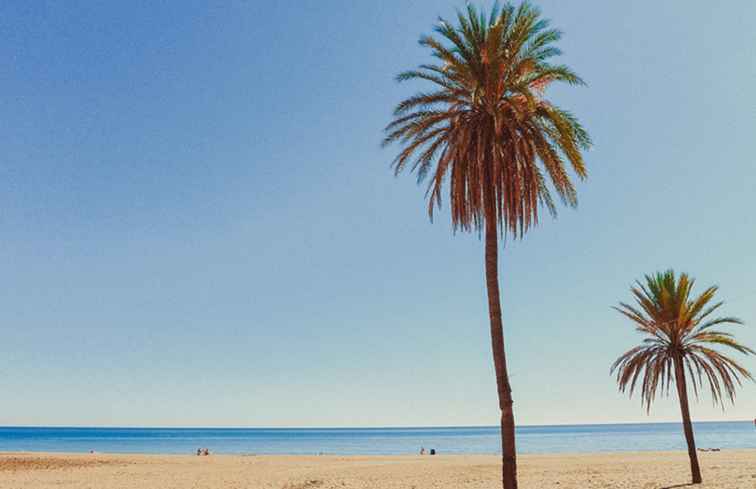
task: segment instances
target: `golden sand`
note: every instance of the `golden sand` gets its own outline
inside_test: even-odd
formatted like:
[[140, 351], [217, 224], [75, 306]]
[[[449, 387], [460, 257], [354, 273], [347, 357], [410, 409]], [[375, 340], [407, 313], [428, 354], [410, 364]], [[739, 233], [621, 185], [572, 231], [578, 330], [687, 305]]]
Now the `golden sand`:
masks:
[[[207, 457], [155, 455], [47, 454], [0, 453], [0, 488], [27, 489], [77, 488], [98, 489], [255, 489], [259, 488], [292, 489], [423, 489], [496, 488], [500, 470], [497, 457], [460, 455], [368, 457], [352, 456], [236, 456], [211, 455]], [[686, 452], [647, 452], [643, 453], [525, 455], [519, 457], [520, 489], [563, 489], [680, 489], [689, 483], [689, 467]], [[725, 451], [700, 454], [704, 481], [699, 489], [756, 489], [756, 450]]]

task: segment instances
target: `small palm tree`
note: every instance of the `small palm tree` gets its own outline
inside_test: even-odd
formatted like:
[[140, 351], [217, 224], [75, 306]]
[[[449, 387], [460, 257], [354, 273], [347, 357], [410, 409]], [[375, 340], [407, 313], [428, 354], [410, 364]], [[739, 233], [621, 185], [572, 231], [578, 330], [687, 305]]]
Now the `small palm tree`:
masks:
[[466, 11], [458, 13], [456, 27], [441, 19], [435, 30], [439, 37], [423, 36], [419, 43], [429, 49], [437, 64], [426, 64], [398, 75], [398, 80], [429, 83], [433, 89], [407, 98], [396, 107], [393, 121], [387, 126], [384, 144], [399, 143], [403, 148], [394, 161], [393, 168], [397, 174], [408, 168], [417, 173], [418, 181], [428, 178], [428, 211], [431, 218], [436, 207], [440, 208], [443, 188], [448, 182], [452, 224], [455, 230], [485, 232], [485, 268], [493, 355], [501, 415], [502, 455], [502, 484], [505, 489], [517, 489], [513, 403], [506, 363], [498, 278], [498, 238], [506, 231], [519, 238], [539, 221], [539, 211], [544, 207], [554, 216], [556, 212], [552, 190], [568, 205], [576, 206], [576, 191], [566, 168], [567, 161], [577, 177], [587, 177], [581, 152], [590, 146], [589, 136], [574, 117], [545, 98], [545, 90], [553, 82], [581, 85], [583, 81], [566, 66], [552, 64], [548, 61], [561, 52], [554, 44], [562, 37], [558, 30], [552, 29], [537, 9], [525, 2], [517, 7], [507, 3], [502, 9], [495, 5], [489, 15], [468, 4]]
[[695, 281], [683, 273], [677, 278], [673, 270], [645, 276], [645, 285], [639, 281], [631, 289], [637, 306], [621, 303], [615, 309], [633, 321], [637, 330], [647, 336], [641, 345], [631, 349], [618, 358], [611, 368], [612, 373], [617, 372], [617, 381], [622, 392], [629, 391], [631, 397], [637, 386], [641, 393], [641, 399], [648, 411], [657, 393], [669, 394], [670, 384], [675, 383], [680, 404], [684, 430], [690, 460], [693, 484], [702, 482], [689, 410], [688, 384], [692, 385], [696, 398], [706, 381], [714, 402], [721, 405], [726, 398], [734, 402], [736, 386], [741, 385], [741, 379], [754, 379], [739, 363], [714, 348], [723, 347], [748, 355], [756, 352], [737, 342], [732, 334], [717, 330], [722, 325], [742, 325], [742, 321], [734, 317], [711, 317], [722, 306], [723, 302], [712, 303], [717, 287], [709, 287], [697, 296], [691, 296]]

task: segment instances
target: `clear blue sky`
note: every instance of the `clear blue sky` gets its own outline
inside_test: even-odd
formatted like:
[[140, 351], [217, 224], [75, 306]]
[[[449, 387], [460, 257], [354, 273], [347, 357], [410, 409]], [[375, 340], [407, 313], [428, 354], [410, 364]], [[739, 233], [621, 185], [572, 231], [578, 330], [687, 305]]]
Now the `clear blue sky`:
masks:
[[[396, 150], [378, 145], [394, 104], [410, 92], [392, 81], [395, 74], [429, 59], [416, 40], [430, 30], [438, 15], [450, 16], [461, 1], [318, 1], [292, 2], [32, 2], [12, 1], [1, 4], [0, 147], [0, 425], [346, 426], [496, 424], [498, 417], [488, 331], [481, 243], [476, 235], [452, 234], [447, 212], [429, 224], [422, 191], [409, 175], [395, 180], [388, 166]], [[751, 324], [737, 332], [742, 341], [756, 347], [756, 221], [753, 210], [756, 185], [756, 62], [754, 57], [756, 2], [738, 1], [720, 7], [689, 1], [567, 2], [539, 1], [545, 14], [565, 31], [563, 59], [587, 80], [589, 88], [553, 90], [552, 99], [579, 115], [596, 142], [587, 159], [591, 178], [580, 186], [580, 207], [545, 222], [521, 242], [508, 243], [502, 256], [503, 305], [518, 423], [531, 424], [676, 420], [679, 412], [675, 401], [660, 402], [647, 418], [639, 403], [618, 395], [608, 365], [640, 339], [610, 306], [629, 298], [628, 285], [644, 273], [672, 266], [695, 274], [701, 284], [719, 283], [727, 311]], [[695, 419], [748, 419], [756, 416], [756, 385], [747, 384], [735, 407], [723, 412], [706, 401], [693, 407]]]

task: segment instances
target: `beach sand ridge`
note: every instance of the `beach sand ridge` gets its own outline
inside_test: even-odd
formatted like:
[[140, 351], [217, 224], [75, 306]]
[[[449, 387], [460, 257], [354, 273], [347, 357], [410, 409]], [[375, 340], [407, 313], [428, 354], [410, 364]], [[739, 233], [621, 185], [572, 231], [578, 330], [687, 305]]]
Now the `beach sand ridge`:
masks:
[[[350, 489], [478, 489], [499, 487], [500, 458], [490, 455], [381, 456], [266, 456], [213, 455], [206, 457], [170, 455], [40, 454], [36, 453], [0, 453], [0, 488], [17, 489], [152, 489]], [[519, 458], [520, 489], [665, 489], [685, 487], [689, 480], [689, 466], [686, 452], [634, 452], [629, 453], [524, 455]], [[756, 450], [725, 451], [700, 454], [705, 483], [696, 489], [756, 489]]]

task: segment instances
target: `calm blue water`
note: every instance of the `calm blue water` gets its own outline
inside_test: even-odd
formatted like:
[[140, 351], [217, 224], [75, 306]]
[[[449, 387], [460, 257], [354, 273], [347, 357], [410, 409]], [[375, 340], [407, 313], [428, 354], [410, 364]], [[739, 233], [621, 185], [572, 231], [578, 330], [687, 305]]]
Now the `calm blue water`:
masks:
[[[0, 427], [0, 451], [87, 452], [91, 450], [108, 453], [192, 453], [199, 447], [207, 447], [215, 453], [260, 454], [399, 454], [418, 453], [419, 447], [434, 448], [440, 453], [495, 453], [499, 450], [498, 429], [493, 427], [326, 429], [276, 429], [68, 428], [36, 428]], [[685, 448], [681, 425], [671, 424], [633, 424], [518, 427], [518, 452], [523, 453], [590, 452], [653, 450], [681, 450]], [[756, 448], [756, 429], [752, 422], [723, 422], [719, 423], [697, 423], [695, 427], [697, 443], [701, 448], [714, 447], [726, 449]]]

